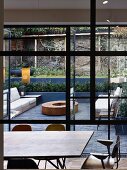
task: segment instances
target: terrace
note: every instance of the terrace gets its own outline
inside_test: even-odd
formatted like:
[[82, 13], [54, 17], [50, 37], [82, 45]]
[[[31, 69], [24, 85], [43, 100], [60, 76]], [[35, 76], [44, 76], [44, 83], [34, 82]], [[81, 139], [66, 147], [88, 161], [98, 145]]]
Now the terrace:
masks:
[[[10, 87], [17, 87], [20, 92], [20, 88], [24, 83], [25, 87], [25, 92], [29, 95], [42, 95], [42, 99], [40, 103], [55, 100], [66, 100], [65, 96], [67, 89], [65, 84], [66, 80], [66, 57], [60, 56], [30, 56], [11, 56], [9, 59], [6, 55], [5, 62], [5, 88], [8, 87], [8, 77], [10, 81]], [[20, 51], [35, 51], [39, 50], [50, 51], [65, 51], [65, 45], [66, 29], [65, 27], [59, 28], [54, 27], [50, 28], [45, 27], [40, 29], [43, 33], [43, 35], [37, 32], [37, 36], [35, 30], [38, 32], [39, 28], [34, 29], [32, 28], [27, 30], [27, 29], [22, 28], [23, 35], [19, 34], [21, 36], [17, 37], [18, 33], [18, 29], [12, 28], [10, 29], [12, 36], [10, 40], [6, 34], [5, 41], [6, 39], [5, 48], [7, 48], [8, 44], [11, 40], [11, 45], [9, 50]], [[90, 58], [87, 56], [84, 57], [80, 56], [76, 56], [74, 57], [70, 57], [72, 61], [70, 73], [71, 73], [71, 77], [70, 81], [75, 90], [74, 94], [70, 95], [70, 100], [77, 100], [79, 104], [78, 107], [78, 112], [74, 114], [70, 114], [70, 120], [78, 120], [91, 121], [91, 115], [90, 111], [91, 107], [90, 98], [91, 100], [90, 91], [93, 87], [92, 88], [90, 84]], [[95, 90], [96, 95], [96, 99], [100, 99], [99, 94], [106, 94], [108, 99], [109, 97], [111, 101], [111, 96], [116, 87], [120, 86], [124, 87], [124, 94], [126, 94], [126, 56], [116, 56], [116, 59], [112, 56], [108, 57], [104, 56], [96, 56], [96, 63], [95, 67], [96, 73], [95, 77], [96, 81]], [[116, 139], [116, 130], [115, 125], [110, 125], [110, 133], [109, 128], [107, 125], [100, 125], [97, 131], [97, 125], [87, 125], [86, 126], [84, 122], [83, 125], [75, 125], [75, 131], [94, 130], [94, 134], [90, 142], [85, 151], [84, 155], [90, 152], [101, 151], [106, 148], [101, 148], [99, 144], [95, 145], [95, 141], [99, 138], [104, 138], [110, 134], [111, 139]], [[71, 27], [71, 51], [77, 51], [88, 50], [90, 47], [90, 29], [88, 26], [79, 28], [77, 27]], [[41, 104], [11, 119], [14, 120], [36, 120], [50, 120], [51, 122], [55, 120], [66, 120], [66, 116], [47, 116], [41, 113]], [[96, 50], [101, 51], [110, 49], [106, 44], [110, 43], [107, 35], [108, 31], [108, 27], [97, 27], [96, 31], [97, 31], [96, 37], [97, 41], [96, 46]], [[124, 46], [125, 47], [127, 43], [125, 38], [115, 36], [119, 32], [114, 26], [110, 33], [111, 37], [110, 42], [112, 45], [110, 50], [117, 50], [121, 45], [122, 51]], [[23, 80], [23, 74], [21, 74], [22, 67], [22, 63], [31, 67], [34, 71], [34, 73], [27, 75], [28, 79]], [[121, 135], [121, 155], [125, 156], [127, 152], [126, 147], [126, 135]], [[31, 124], [33, 131], [42, 131], [46, 129], [47, 124]], [[3, 130], [8, 131], [8, 126], [6, 123]], [[20, 66], [20, 72], [14, 72], [14, 69], [18, 69]], [[12, 117], [5, 117], [6, 121]], [[8, 64], [11, 67], [8, 73]], [[45, 31], [50, 31], [51, 34], [47, 35], [49, 34]], [[14, 124], [10, 124], [11, 128], [15, 125]], [[83, 43], [84, 39], [86, 40], [86, 44]], [[52, 93], [51, 97], [47, 96]], [[109, 120], [107, 118], [101, 120]], [[56, 30], [60, 32], [55, 33]], [[119, 44], [118, 41], [118, 37], [119, 39]]]
[[[100, 138], [105, 139], [105, 136], [108, 135], [108, 126], [106, 125], [100, 125], [97, 131], [97, 125], [76, 125], [75, 128], [76, 131], [86, 131], [86, 130], [90, 131], [94, 131], [94, 134], [83, 154], [86, 155], [90, 153], [91, 152], [99, 152], [106, 151], [106, 148], [101, 145], [95, 141]], [[64, 120], [67, 118], [64, 116], [48, 116], [41, 113], [41, 105], [39, 105], [11, 119], [14, 120], [31, 120], [32, 123], [32, 120]], [[75, 112], [75, 119], [78, 120], [88, 120], [90, 119], [90, 115], [89, 112], [90, 107], [89, 103], [79, 103], [79, 110], [76, 114]], [[121, 139], [121, 155], [124, 156], [125, 156], [127, 151], [126, 144], [127, 140], [126, 135], [120, 135]], [[32, 124], [31, 122], [32, 130], [35, 131], [45, 131], [46, 128], [48, 124]], [[113, 139], [113, 141], [116, 137], [116, 133], [115, 126], [113, 125], [110, 126], [110, 131], [111, 139]], [[8, 125], [5, 124], [4, 126], [4, 130], [7, 131], [8, 131]], [[16, 125], [12, 123], [11, 128], [12, 128]], [[8, 117], [4, 118], [7, 119], [7, 118]]]
[[[127, 8], [127, 0], [115, 1], [111, 0], [107, 1], [97, 0], [80, 0], [76, 1], [72, 0], [51, 0], [31, 0], [1, 0], [0, 3], [1, 14], [0, 25], [1, 30], [0, 35], [0, 49], [6, 51], [0, 59], [0, 71], [1, 75], [0, 88], [4, 86], [0, 93], [2, 99], [2, 90], [8, 89], [7, 91], [8, 97], [3, 97], [4, 101], [0, 100], [0, 104], [4, 104], [3, 108], [0, 108], [0, 112], [5, 114], [3, 118], [1, 113], [1, 120], [3, 119], [4, 130], [10, 132], [16, 120], [19, 123], [30, 121], [33, 131], [44, 132], [48, 122], [53, 123], [58, 120], [65, 123], [66, 130], [71, 132], [75, 131], [79, 131], [91, 130], [95, 132], [85, 151], [84, 149], [83, 157], [91, 152], [105, 151], [105, 149], [95, 141], [99, 138], [113, 139], [115, 141], [119, 129], [121, 142], [121, 156], [125, 158], [127, 154], [126, 141], [126, 134], [123, 135], [123, 130], [127, 131], [127, 70], [127, 29], [126, 24]], [[62, 100], [66, 101], [66, 116], [48, 116], [41, 113], [41, 104], [53, 100]], [[30, 99], [33, 94], [38, 101], [31, 103], [30, 108], [24, 101], [24, 107], [22, 109], [22, 113], [18, 112], [13, 109], [19, 106], [21, 102], [18, 102], [12, 106], [11, 101], [12, 94], [9, 90], [13, 87], [17, 87], [21, 95], [28, 94]], [[106, 115], [106, 118], [102, 118], [98, 119], [96, 111], [96, 100], [108, 101], [108, 111], [101, 111], [99, 115]], [[122, 95], [113, 99], [114, 90], [118, 87], [122, 87]], [[78, 112], [75, 113], [74, 104], [70, 110], [69, 102], [78, 101]], [[73, 162], [70, 162], [72, 166], [67, 166], [67, 169], [80, 168], [80, 166], [77, 166], [79, 159], [76, 160], [73, 167]], [[117, 105], [117, 109], [112, 109], [111, 104], [114, 99], [119, 99]], [[124, 160], [119, 167], [126, 167]], [[106, 103], [98, 102], [101, 108]], [[70, 94], [70, 88], [74, 88], [74, 93]], [[18, 75], [11, 74], [16, 71]], [[46, 78], [51, 78], [48, 83]], [[56, 83], [56, 78], [61, 81]], [[26, 96], [21, 96], [25, 101]], [[114, 115], [115, 110], [115, 115], [113, 118], [109, 115]], [[33, 74], [28, 74], [34, 70]], [[4, 24], [5, 30], [2, 31]], [[3, 32], [5, 36], [3, 41]], [[27, 68], [21, 68], [25, 65]], [[36, 124], [32, 121], [36, 120]], [[25, 74], [22, 73], [24, 69]], [[28, 71], [27, 67], [30, 66]]]

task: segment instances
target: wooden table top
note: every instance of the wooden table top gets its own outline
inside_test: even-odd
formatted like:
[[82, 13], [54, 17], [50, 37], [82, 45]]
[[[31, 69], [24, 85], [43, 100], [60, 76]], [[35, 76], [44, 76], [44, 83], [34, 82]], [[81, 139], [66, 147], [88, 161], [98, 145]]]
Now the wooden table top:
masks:
[[4, 132], [4, 156], [6, 159], [10, 157], [30, 157], [34, 158], [38, 157], [42, 158], [51, 157], [80, 157], [83, 151], [93, 134], [93, 131], [38, 131], [16, 132], [13, 131], [9, 132]]

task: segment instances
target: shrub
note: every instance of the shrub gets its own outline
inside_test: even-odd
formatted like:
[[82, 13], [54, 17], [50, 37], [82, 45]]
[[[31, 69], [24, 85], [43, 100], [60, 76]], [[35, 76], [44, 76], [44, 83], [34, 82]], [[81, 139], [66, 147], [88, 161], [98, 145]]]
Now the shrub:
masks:
[[76, 83], [75, 87], [75, 91], [78, 92], [89, 92], [90, 90], [90, 83], [88, 82], [84, 83], [86, 84]]
[[[49, 82], [49, 83], [36, 82], [32, 82], [34, 83], [31, 83], [27, 85], [26, 86], [26, 91], [29, 92], [46, 92], [44, 91], [49, 92], [55, 92], [62, 91], [60, 92], [66, 91], [66, 86], [63, 82], [63, 84], [54, 84]], [[22, 84], [22, 82], [12, 82], [11, 85], [11, 87], [17, 87], [19, 89]]]
[[127, 117], [127, 100], [123, 99], [125, 100], [121, 101], [119, 108], [119, 115], [122, 117]]
[[37, 76], [44, 75], [48, 76], [51, 75], [56, 76], [60, 75], [65, 76], [65, 70], [64, 69], [56, 68], [49, 68], [45, 66], [40, 67], [36, 68], [35, 72], [34, 73], [35, 78]]
[[[29, 92], [65, 92], [66, 90], [66, 85], [65, 83], [59, 84], [57, 82], [57, 84], [50, 82], [45, 83], [43, 82], [35, 82], [31, 83], [27, 85], [26, 86], [26, 91]], [[75, 87], [75, 91], [78, 92], [90, 92], [90, 83], [88, 82], [84, 83], [86, 84], [76, 83]], [[108, 87], [107, 83], [100, 83], [96, 85], [96, 92], [106, 92], [108, 91]], [[19, 90], [20, 86], [22, 86], [22, 82], [11, 82], [11, 87], [17, 87]]]

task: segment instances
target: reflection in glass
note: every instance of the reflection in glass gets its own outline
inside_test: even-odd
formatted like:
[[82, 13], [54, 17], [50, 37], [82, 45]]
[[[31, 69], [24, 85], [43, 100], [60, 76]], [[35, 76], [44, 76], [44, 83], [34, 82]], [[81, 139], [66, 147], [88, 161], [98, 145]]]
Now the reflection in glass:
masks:
[[[25, 26], [27, 27], [15, 28], [11, 28], [9, 29], [11, 34], [11, 50], [16, 51], [53, 51], [65, 51], [66, 47], [66, 28], [64, 27], [31, 27], [33, 26], [29, 27]], [[5, 41], [9, 41], [8, 40], [9, 37], [5, 34], [4, 39], [5, 37]]]
[[111, 34], [110, 45], [111, 43], [111, 51], [127, 51], [127, 27], [115, 26], [117, 27], [112, 27], [111, 30], [112, 31]]
[[79, 26], [77, 27], [71, 27], [71, 50], [74, 51], [90, 51], [90, 27], [86, 27], [88, 26], [84, 27]]

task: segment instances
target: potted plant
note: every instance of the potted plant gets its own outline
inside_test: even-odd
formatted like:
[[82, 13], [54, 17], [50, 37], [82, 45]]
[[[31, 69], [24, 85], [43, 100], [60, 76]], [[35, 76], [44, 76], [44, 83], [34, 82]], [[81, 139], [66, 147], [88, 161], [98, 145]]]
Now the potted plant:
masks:
[[[120, 121], [124, 120], [127, 120], [127, 99], [122, 99], [119, 105], [118, 116], [117, 114], [116, 120], [122, 120]], [[120, 125], [115, 125], [116, 135], [127, 135], [127, 124], [118, 124]]]

